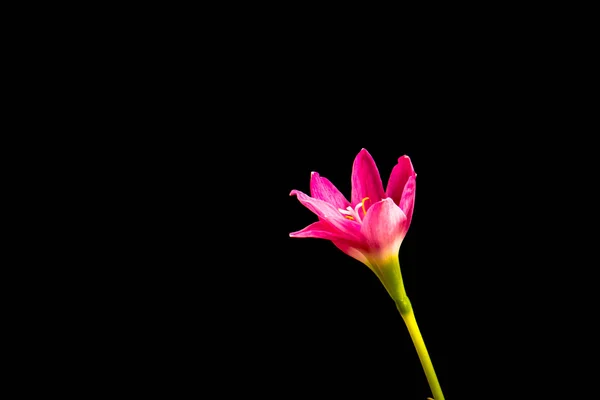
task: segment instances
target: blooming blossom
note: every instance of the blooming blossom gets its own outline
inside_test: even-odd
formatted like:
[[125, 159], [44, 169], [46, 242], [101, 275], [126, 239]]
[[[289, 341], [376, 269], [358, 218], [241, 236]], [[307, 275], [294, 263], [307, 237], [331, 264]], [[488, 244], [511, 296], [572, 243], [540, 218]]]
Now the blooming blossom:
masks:
[[340, 250], [368, 266], [380, 279], [392, 297], [396, 300], [402, 297], [403, 286], [401, 280], [398, 257], [398, 252], [411, 223], [415, 199], [416, 177], [410, 158], [405, 155], [399, 158], [391, 173], [385, 191], [377, 167], [373, 159], [366, 149], [362, 149], [355, 158], [352, 171], [351, 184], [351, 202], [328, 180], [315, 172], [311, 173], [310, 188], [310, 196], [298, 190], [292, 190], [290, 195], [296, 195], [301, 203], [318, 216], [318, 221], [290, 235], [295, 238], [319, 238], [332, 241]]

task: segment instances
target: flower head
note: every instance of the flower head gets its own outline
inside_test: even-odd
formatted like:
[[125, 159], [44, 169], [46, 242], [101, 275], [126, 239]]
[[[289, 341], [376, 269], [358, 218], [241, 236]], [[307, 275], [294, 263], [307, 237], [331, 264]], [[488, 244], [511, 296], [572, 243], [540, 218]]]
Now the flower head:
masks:
[[397, 300], [403, 297], [403, 288], [399, 269], [398, 252], [411, 223], [414, 205], [416, 184], [416, 175], [409, 157], [405, 155], [399, 158], [397, 165], [393, 168], [385, 192], [376, 164], [366, 149], [362, 149], [356, 157], [353, 165], [351, 182], [352, 183], [351, 202], [327, 179], [315, 172], [311, 173], [310, 190], [311, 197], [298, 190], [292, 190], [291, 195], [296, 195], [300, 202], [318, 216], [318, 221], [297, 232], [290, 233], [290, 237], [301, 238], [311, 237], [330, 240], [343, 252], [365, 264], [377, 275], [393, 298]]

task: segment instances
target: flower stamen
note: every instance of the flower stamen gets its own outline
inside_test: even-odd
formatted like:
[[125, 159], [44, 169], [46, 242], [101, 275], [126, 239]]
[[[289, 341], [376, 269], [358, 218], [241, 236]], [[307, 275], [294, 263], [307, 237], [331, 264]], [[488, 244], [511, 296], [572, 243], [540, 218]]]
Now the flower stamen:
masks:
[[362, 204], [362, 208], [364, 215], [366, 215], [366, 211], [365, 206], [364, 204], [365, 200], [370, 200], [370, 198], [368, 197], [366, 197], [362, 199], [360, 204]]
[[346, 207], [348, 208], [346, 210], [339, 208], [338, 207], [338, 211], [344, 215], [344, 217], [348, 219], [353, 221], [358, 220], [358, 222], [362, 222], [362, 221], [358, 213], [350, 207]]

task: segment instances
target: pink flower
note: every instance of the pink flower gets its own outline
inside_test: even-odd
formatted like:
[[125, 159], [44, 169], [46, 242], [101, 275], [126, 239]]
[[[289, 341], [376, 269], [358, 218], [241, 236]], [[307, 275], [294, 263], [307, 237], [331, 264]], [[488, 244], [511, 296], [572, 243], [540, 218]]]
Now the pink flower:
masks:
[[398, 253], [402, 242], [410, 226], [415, 200], [416, 176], [409, 156], [399, 157], [397, 165], [393, 168], [385, 192], [379, 172], [373, 159], [366, 149], [362, 149], [355, 159], [352, 172], [352, 192], [350, 201], [327, 179], [315, 172], [311, 174], [310, 189], [311, 197], [297, 190], [292, 190], [291, 195], [296, 195], [299, 201], [318, 216], [318, 221], [297, 232], [289, 233], [292, 238], [318, 238], [330, 240], [343, 252], [365, 264], [378, 276], [394, 300], [402, 299], [405, 295], [400, 272]]

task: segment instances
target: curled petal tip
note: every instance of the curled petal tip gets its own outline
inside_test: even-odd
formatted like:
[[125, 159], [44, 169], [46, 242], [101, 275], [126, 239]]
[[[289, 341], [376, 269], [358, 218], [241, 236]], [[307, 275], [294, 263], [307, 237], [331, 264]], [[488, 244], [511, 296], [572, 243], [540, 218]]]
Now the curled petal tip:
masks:
[[295, 189], [291, 191], [289, 195], [290, 196], [297, 195], [297, 189], [296, 191]]

